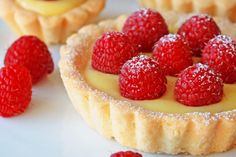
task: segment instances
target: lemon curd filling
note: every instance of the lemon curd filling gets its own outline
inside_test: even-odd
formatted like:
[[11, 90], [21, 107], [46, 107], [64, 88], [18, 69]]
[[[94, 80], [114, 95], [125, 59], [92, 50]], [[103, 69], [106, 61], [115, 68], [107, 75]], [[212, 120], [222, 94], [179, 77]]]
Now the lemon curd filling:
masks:
[[225, 84], [224, 87], [224, 96], [221, 102], [215, 104], [207, 105], [209, 106], [194, 107], [186, 106], [178, 102], [174, 99], [174, 88], [177, 78], [171, 77], [167, 77], [168, 81], [167, 87], [167, 91], [166, 92], [161, 98], [152, 100], [136, 101], [125, 98], [120, 95], [119, 87], [118, 82], [118, 76], [116, 75], [103, 73], [93, 69], [89, 63], [85, 71], [85, 78], [89, 85], [90, 85], [94, 88], [104, 92], [115, 98], [122, 100], [127, 100], [138, 104], [147, 109], [158, 112], [173, 113], [177, 113], [200, 112], [209, 112], [214, 113], [236, 109], [236, 84]]
[[84, 3], [87, 0], [16, 0], [16, 4], [17, 3], [24, 8], [28, 10], [33, 11], [40, 14], [44, 16], [54, 16], [62, 14]]

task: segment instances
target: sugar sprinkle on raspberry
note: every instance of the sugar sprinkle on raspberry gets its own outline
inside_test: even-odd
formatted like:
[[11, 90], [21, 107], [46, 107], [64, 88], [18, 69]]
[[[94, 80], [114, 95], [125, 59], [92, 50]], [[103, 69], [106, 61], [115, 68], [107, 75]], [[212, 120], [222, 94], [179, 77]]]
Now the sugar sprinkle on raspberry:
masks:
[[179, 39], [178, 35], [174, 34], [170, 34], [166, 35], [165, 39], [164, 37], [160, 38], [160, 41], [164, 43], [165, 42], [174, 42], [178, 39]]

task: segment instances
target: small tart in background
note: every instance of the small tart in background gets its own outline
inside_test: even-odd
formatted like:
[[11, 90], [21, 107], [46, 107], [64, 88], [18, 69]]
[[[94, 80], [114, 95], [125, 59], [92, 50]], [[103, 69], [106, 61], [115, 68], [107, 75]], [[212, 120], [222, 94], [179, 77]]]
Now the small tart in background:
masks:
[[184, 13], [183, 12], [187, 13], [191, 12], [206, 13], [213, 16], [226, 17], [232, 21], [232, 22], [236, 22], [236, 13], [235, 15], [236, 9], [236, 0], [138, 0], [140, 5], [144, 7], [155, 9], [161, 12], [171, 10]]
[[[62, 79], [69, 97], [76, 109], [81, 115], [88, 125], [96, 130], [105, 137], [113, 139], [122, 145], [147, 152], [156, 153], [158, 152], [170, 154], [175, 154], [186, 153], [194, 155], [203, 155], [211, 153], [226, 151], [235, 147], [236, 143], [236, 111], [235, 107], [228, 109], [220, 110], [217, 106], [217, 110], [211, 111], [211, 105], [201, 110], [192, 107], [193, 111], [181, 112], [181, 104], [174, 112], [153, 110], [142, 106], [140, 102], [133, 101], [129, 99], [124, 99], [118, 96], [109, 94], [115, 90], [111, 87], [118, 82], [110, 79], [110, 85], [107, 91], [99, 88], [104, 84], [108, 83], [106, 79], [99, 80], [97, 78], [93, 86], [89, 80], [90, 78], [86, 75], [88, 68], [91, 64], [91, 57], [94, 45], [98, 38], [106, 32], [121, 31], [128, 16], [122, 16], [116, 19], [103, 21], [98, 24], [85, 26], [67, 40], [67, 44], [61, 47], [61, 59], [59, 65]], [[166, 12], [162, 14], [171, 30], [175, 32], [190, 15], [173, 12]], [[226, 19], [219, 18], [215, 18], [216, 22], [220, 28], [223, 34], [232, 36], [235, 41], [236, 33], [236, 25]], [[166, 101], [162, 104], [168, 106], [171, 101]], [[107, 79], [109, 74], [103, 74]], [[150, 100], [145, 102], [150, 105]], [[225, 92], [226, 96], [231, 92]], [[232, 101], [232, 105], [235, 105], [235, 101]], [[99, 87], [94, 87], [96, 83]], [[234, 95], [229, 97], [233, 99]], [[162, 105], [158, 103], [155, 105]]]
[[43, 1], [29, 0], [0, 0], [0, 17], [4, 19], [9, 26], [19, 35], [35, 35], [48, 44], [56, 44], [65, 42], [66, 38], [75, 32], [80, 28], [95, 18], [101, 12], [104, 7], [106, 0], [70, 0], [71, 2], [64, 0]]

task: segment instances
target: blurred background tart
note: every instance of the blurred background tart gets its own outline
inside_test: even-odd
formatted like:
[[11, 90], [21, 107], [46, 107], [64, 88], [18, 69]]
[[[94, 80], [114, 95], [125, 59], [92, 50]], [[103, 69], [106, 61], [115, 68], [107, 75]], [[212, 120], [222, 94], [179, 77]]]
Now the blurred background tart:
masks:
[[236, 9], [236, 0], [138, 0], [140, 5], [144, 7], [155, 9], [161, 11], [161, 12], [169, 10], [173, 10], [179, 12], [197, 12], [206, 13], [210, 15], [215, 16], [225, 17], [231, 20], [231, 21], [236, 22], [236, 13], [235, 15]]
[[19, 35], [34, 35], [38, 37], [44, 41], [48, 44], [52, 44], [63, 43], [69, 35], [70, 35], [87, 23], [93, 20], [103, 9], [105, 4], [105, 0], [0, 0], [0, 17], [4, 19], [9, 26]]

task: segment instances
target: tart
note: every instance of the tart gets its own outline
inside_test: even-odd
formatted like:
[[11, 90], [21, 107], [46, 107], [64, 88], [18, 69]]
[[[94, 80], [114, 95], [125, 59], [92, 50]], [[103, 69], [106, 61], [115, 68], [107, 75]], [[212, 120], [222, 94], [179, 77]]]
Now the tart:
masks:
[[[217, 152], [223, 152], [235, 147], [236, 143], [236, 116], [235, 93], [235, 85], [225, 85], [225, 94], [226, 98], [219, 103], [207, 106], [199, 107], [188, 107], [180, 104], [175, 101], [170, 92], [174, 87], [175, 77], [168, 77], [167, 93], [159, 99], [152, 101], [132, 100], [122, 97], [119, 92], [118, 85], [118, 77], [113, 75], [102, 73], [93, 69], [91, 66], [92, 53], [95, 42], [106, 32], [117, 31], [121, 31], [128, 16], [123, 15], [116, 19], [103, 21], [98, 24], [89, 25], [84, 27], [68, 39], [66, 45], [61, 47], [61, 59], [59, 64], [61, 76], [67, 92], [75, 108], [81, 115], [88, 125], [96, 130], [105, 137], [116, 140], [121, 145], [147, 152], [156, 153], [164, 153], [173, 154], [186, 153], [194, 155], [202, 155]], [[173, 32], [191, 15], [172, 12], [164, 12], [163, 16]], [[235, 25], [227, 20], [220, 18], [215, 19], [223, 34], [235, 37], [236, 29]], [[156, 103], [159, 107], [154, 107]], [[230, 102], [226, 102], [229, 98]]]
[[52, 44], [63, 43], [69, 35], [73, 34], [77, 30], [84, 25], [92, 20], [100, 13], [103, 8], [105, 4], [105, 0], [68, 0], [70, 1], [63, 0], [59, 0], [49, 1], [43, 0], [39, 1], [35, 0], [0, 0], [0, 15], [15, 32], [20, 35], [34, 35], [38, 37], [44, 41], [48, 44]]
[[236, 17], [235, 13], [236, 9], [236, 0], [139, 0], [140, 5], [144, 7], [155, 9], [162, 11], [173, 10], [179, 12], [200, 12], [209, 14], [213, 16], [227, 17], [229, 19], [234, 22], [236, 22]]

